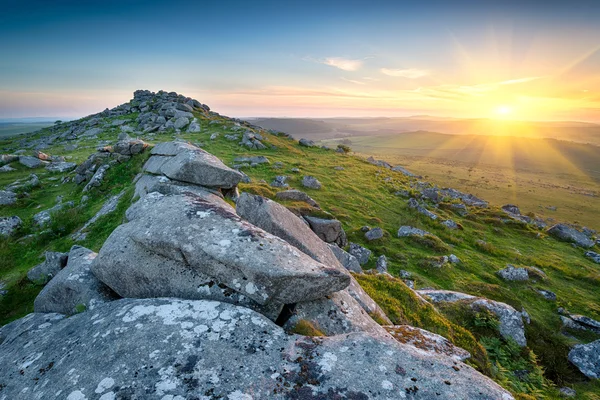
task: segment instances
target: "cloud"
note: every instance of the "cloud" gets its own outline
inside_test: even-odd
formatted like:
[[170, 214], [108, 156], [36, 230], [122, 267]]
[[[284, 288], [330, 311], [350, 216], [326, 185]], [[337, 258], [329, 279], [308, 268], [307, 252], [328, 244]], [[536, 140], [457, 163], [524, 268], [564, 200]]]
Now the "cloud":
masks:
[[341, 77], [342, 80], [355, 84], [361, 85], [365, 85], [367, 83], [362, 81], [350, 79], [343, 77]]
[[355, 71], [361, 68], [363, 64], [363, 60], [357, 59], [348, 59], [337, 57], [330, 57], [320, 61], [323, 64], [337, 68], [346, 71]]
[[514, 79], [500, 82], [499, 85], [509, 85], [523, 83], [529, 82], [535, 80], [543, 78], [541, 77], [526, 77], [524, 78]]
[[397, 69], [381, 68], [381, 72], [386, 75], [396, 77], [402, 77], [410, 79], [415, 79], [429, 75], [429, 71], [420, 69], [413, 68], [403, 69]]

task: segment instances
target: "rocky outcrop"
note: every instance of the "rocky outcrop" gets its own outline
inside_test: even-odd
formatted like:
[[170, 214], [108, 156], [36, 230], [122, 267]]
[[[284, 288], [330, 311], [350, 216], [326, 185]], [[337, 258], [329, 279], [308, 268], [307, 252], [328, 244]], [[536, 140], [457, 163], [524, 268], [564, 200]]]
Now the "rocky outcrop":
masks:
[[152, 398], [173, 399], [197, 397], [199, 393], [215, 398], [243, 399], [358, 398], [399, 398], [408, 391], [424, 398], [466, 398], [511, 400], [512, 395], [472, 368], [444, 355], [431, 354], [388, 338], [362, 332], [326, 338], [314, 338], [287, 334], [265, 317], [246, 308], [218, 302], [169, 299], [123, 299], [98, 306], [93, 312], [82, 313], [66, 319], [57, 314], [32, 314], [0, 329], [0, 381], [3, 385], [2, 394], [8, 398], [20, 398], [23, 390], [38, 398]]
[[[344, 288], [349, 285], [349, 275], [341, 269], [320, 264], [280, 239], [242, 220], [231, 210], [192, 194], [165, 196], [155, 193], [151, 201], [147, 201], [137, 212], [128, 212], [128, 218], [134, 215], [134, 219], [116, 229], [105, 242], [93, 266], [94, 273], [116, 292], [125, 297], [144, 297], [167, 296], [170, 290], [175, 290], [198, 272], [197, 284], [201, 284], [208, 275], [232, 290], [239, 292], [260, 304], [275, 303], [291, 303], [319, 298]], [[172, 268], [179, 272], [165, 275], [159, 284], [153, 280], [160, 277], [161, 269], [144, 267], [144, 262], [132, 263], [120, 246], [128, 241], [141, 250], [172, 260]]]
[[60, 313], [70, 315], [89, 309], [93, 309], [99, 304], [116, 299], [118, 297], [92, 274], [90, 266], [97, 254], [83, 247], [75, 246], [69, 252], [67, 264], [44, 288], [36, 298], [34, 302], [34, 311], [38, 313]]
[[580, 247], [589, 248], [594, 246], [594, 242], [589, 236], [573, 227], [566, 224], [556, 224], [547, 230], [548, 234], [562, 241], [574, 243]]
[[521, 346], [526, 346], [527, 342], [525, 336], [524, 324], [522, 314], [509, 305], [491, 300], [472, 296], [464, 293], [441, 290], [419, 290], [416, 292], [435, 303], [442, 302], [454, 302], [461, 301], [474, 310], [485, 309], [497, 316], [499, 323], [499, 334], [506, 339], [512, 339]]
[[364, 236], [366, 240], [371, 241], [383, 238], [384, 234], [382, 229], [378, 227], [377, 228], [373, 228], [367, 231]]
[[568, 314], [560, 316], [564, 326], [568, 328], [580, 330], [585, 330], [600, 334], [600, 322], [586, 316], [574, 314]]
[[586, 344], [575, 345], [569, 353], [568, 357], [569, 361], [573, 364], [585, 375], [589, 378], [600, 379], [600, 340], [596, 340], [596, 341]]

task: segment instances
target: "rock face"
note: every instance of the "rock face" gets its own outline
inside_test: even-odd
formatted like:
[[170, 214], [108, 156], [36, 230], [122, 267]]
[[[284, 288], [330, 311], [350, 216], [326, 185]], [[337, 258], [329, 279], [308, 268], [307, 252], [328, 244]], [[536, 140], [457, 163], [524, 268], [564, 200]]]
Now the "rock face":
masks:
[[68, 253], [52, 252], [45, 252], [45, 261], [28, 271], [27, 278], [32, 282], [39, 284], [45, 284], [51, 280], [59, 271], [67, 265]]
[[9, 217], [0, 217], [0, 236], [8, 236], [12, 235], [15, 231], [17, 229], [22, 225], [22, 221], [19, 217], [15, 216]]
[[588, 248], [594, 246], [594, 241], [584, 233], [568, 225], [564, 224], [556, 224], [547, 230], [547, 233], [556, 238], [563, 241], [574, 243], [581, 247]]
[[425, 351], [436, 354], [444, 354], [458, 361], [463, 361], [471, 357], [471, 354], [467, 351], [454, 345], [444, 337], [425, 330], [407, 325], [384, 326], [384, 328], [399, 342], [408, 344]]
[[332, 219], [327, 219], [305, 216], [305, 220], [308, 222], [310, 227], [317, 235], [322, 240], [328, 243], [334, 243], [341, 247], [345, 247], [347, 244], [347, 237], [340, 221]]
[[507, 267], [501, 270], [497, 271], [497, 274], [503, 279], [507, 281], [525, 281], [529, 280], [529, 276], [527, 268], [517, 268], [509, 264]]
[[175, 180], [199, 185], [207, 187], [226, 188], [226, 189], [235, 187], [242, 180], [242, 174], [228, 167], [224, 164], [216, 157], [199, 148], [188, 144], [177, 142], [160, 143], [152, 149], [151, 157], [144, 166], [145, 171], [155, 174], [161, 174], [171, 179]]
[[522, 314], [507, 304], [473, 296], [464, 293], [440, 290], [418, 290], [417, 293], [430, 299], [435, 303], [442, 302], [449, 302], [464, 301], [472, 310], [485, 309], [496, 315], [499, 320], [499, 327], [500, 335], [507, 339], [512, 339], [521, 346], [526, 346], [526, 342], [524, 326]]
[[[135, 217], [132, 221], [117, 228], [106, 241], [93, 265], [94, 274], [123, 297], [144, 297], [165, 296], [189, 279], [190, 275], [199, 274], [196, 282], [200, 286], [208, 275], [220, 283], [250, 298], [259, 304], [276, 303], [286, 304], [320, 298], [349, 286], [349, 275], [341, 269], [324, 265], [315, 261], [280, 239], [242, 220], [230, 210], [192, 194], [165, 196], [155, 193], [152, 198], [141, 204], [142, 209], [126, 214]], [[173, 261], [173, 271], [161, 279], [160, 283], [153, 281], [162, 275], [160, 268], [149, 268], [140, 263], [131, 263], [120, 245], [128, 241], [135, 243], [139, 249]]]
[[596, 379], [600, 379], [600, 340], [596, 340], [596, 341], [586, 344], [577, 345], [569, 352], [568, 359], [573, 364], [585, 375], [590, 378]]
[[55, 314], [32, 314], [0, 329], [0, 382], [4, 383], [2, 395], [12, 399], [20, 398], [24, 389], [35, 398], [151, 398], [174, 399], [194, 398], [207, 392], [211, 398], [248, 399], [356, 398], [400, 398], [417, 383], [419, 397], [423, 398], [511, 400], [511, 395], [496, 384], [473, 369], [446, 356], [429, 354], [389, 338], [360, 333], [324, 338], [312, 338], [288, 334], [261, 315], [245, 308], [217, 302], [168, 299], [124, 299], [100, 305], [94, 312], [83, 313], [65, 319]]
[[69, 253], [67, 265], [47, 284], [34, 301], [34, 311], [42, 313], [60, 313], [70, 315], [87, 309], [91, 310], [99, 304], [118, 298], [109, 289], [95, 277], [90, 270], [90, 265], [96, 256], [94, 252], [82, 247], [74, 246]]

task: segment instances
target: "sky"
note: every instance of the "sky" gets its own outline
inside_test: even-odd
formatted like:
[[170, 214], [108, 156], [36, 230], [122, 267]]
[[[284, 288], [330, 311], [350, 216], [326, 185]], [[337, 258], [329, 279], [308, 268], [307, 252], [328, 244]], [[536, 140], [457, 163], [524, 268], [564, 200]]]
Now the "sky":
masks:
[[222, 114], [237, 117], [267, 116], [288, 117], [343, 117], [433, 115], [446, 117], [539, 120], [574, 120], [600, 122], [600, 4], [596, 1], [423, 1], [300, 1], [155, 1], [127, 0], [27, 1], [1, 0], [0, 27], [0, 119], [43, 116], [78, 118], [131, 100], [134, 89], [174, 91], [195, 98]]

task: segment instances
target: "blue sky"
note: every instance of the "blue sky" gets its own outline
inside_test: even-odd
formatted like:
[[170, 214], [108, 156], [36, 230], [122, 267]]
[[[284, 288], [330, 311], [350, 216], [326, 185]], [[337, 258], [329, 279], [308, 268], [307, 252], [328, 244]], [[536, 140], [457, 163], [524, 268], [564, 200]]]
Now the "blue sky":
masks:
[[175, 91], [197, 98], [223, 114], [235, 116], [397, 116], [417, 114], [535, 119], [600, 119], [600, 53], [600, 7], [590, 1], [546, 2], [541, 7], [529, 2], [433, 1], [416, 4], [397, 1], [341, 1], [325, 2], [226, 1], [210, 3], [186, 1], [30, 1], [4, 1], [0, 26], [0, 117], [48, 116], [79, 117], [128, 101], [136, 88]]

